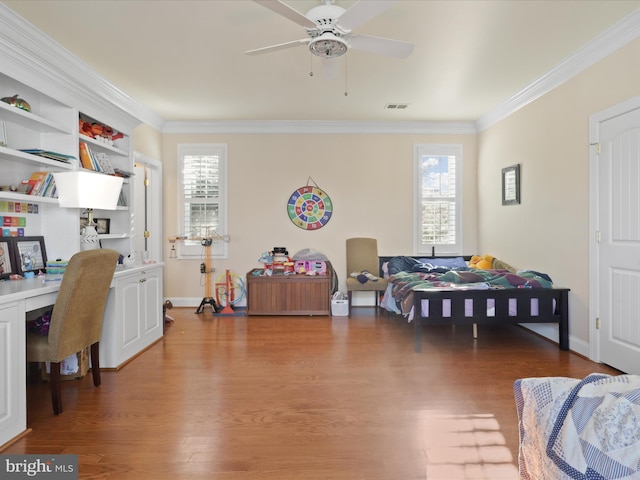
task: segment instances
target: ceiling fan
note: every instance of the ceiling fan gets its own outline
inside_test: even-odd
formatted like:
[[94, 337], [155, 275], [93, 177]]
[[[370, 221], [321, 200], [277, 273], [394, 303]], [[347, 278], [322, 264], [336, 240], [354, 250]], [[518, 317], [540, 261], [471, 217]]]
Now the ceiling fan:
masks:
[[313, 54], [324, 59], [336, 58], [343, 55], [351, 48], [397, 58], [405, 58], [412, 53], [414, 45], [403, 41], [353, 33], [353, 30], [367, 22], [389, 8], [397, 0], [359, 0], [347, 10], [334, 4], [334, 0], [323, 0], [323, 4], [315, 7], [308, 11], [305, 15], [301, 13], [279, 0], [253, 0], [259, 4], [305, 28], [308, 38], [301, 39], [247, 51], [249, 55], [261, 54], [306, 44]]

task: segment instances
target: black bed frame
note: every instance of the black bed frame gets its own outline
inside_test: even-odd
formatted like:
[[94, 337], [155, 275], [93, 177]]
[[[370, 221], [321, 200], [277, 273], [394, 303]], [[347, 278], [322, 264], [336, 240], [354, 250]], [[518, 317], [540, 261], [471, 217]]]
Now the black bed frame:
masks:
[[[569, 351], [569, 329], [568, 288], [508, 288], [506, 289], [472, 290], [413, 290], [414, 351], [420, 352], [422, 344], [422, 324], [470, 325], [474, 326], [474, 339], [476, 336], [476, 325], [516, 324], [525, 323], [559, 323], [559, 349]], [[429, 299], [429, 317], [421, 317], [423, 299]], [[494, 300], [495, 316], [487, 316], [487, 302], [490, 298]], [[444, 299], [450, 300], [450, 316], [442, 317]], [[510, 299], [514, 299], [517, 306], [517, 315], [513, 316], [509, 315], [509, 307]], [[466, 316], [465, 299], [473, 302], [473, 316]], [[538, 299], [538, 314], [534, 316], [531, 311], [531, 299]], [[382, 275], [382, 265], [395, 257], [383, 256], [379, 257], [380, 275]], [[431, 258], [423, 256], [413, 256], [412, 258]], [[471, 257], [463, 257], [467, 260]]]

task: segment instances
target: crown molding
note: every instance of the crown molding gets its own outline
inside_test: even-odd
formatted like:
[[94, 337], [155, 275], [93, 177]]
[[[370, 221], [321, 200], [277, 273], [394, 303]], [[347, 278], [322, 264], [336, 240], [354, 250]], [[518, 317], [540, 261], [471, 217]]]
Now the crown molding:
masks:
[[[115, 125], [123, 123], [133, 128], [142, 122], [163, 133], [282, 133], [286, 134], [307, 133], [328, 134], [351, 133], [400, 134], [476, 134], [473, 122], [359, 122], [325, 121], [165, 121], [146, 106], [136, 101], [103, 77], [52, 39], [0, 2], [0, 58], [7, 66], [2, 68], [6, 73], [26, 84], [69, 105], [78, 106], [84, 113]], [[115, 106], [118, 111], [115, 118], [107, 118], [105, 112], [113, 112]]]
[[476, 134], [475, 125], [471, 122], [382, 122], [310, 121], [238, 121], [232, 121], [166, 122], [162, 132], [174, 134], [210, 134], [214, 133], [261, 134], [423, 134]]
[[533, 82], [528, 86], [492, 109], [480, 118], [476, 120], [475, 125], [478, 132], [486, 129], [554, 89], [640, 36], [640, 8], [634, 11], [619, 22], [596, 37], [550, 71]]
[[3, 64], [3, 73], [8, 73], [19, 81], [36, 89], [71, 106], [78, 107], [82, 112], [108, 123], [127, 126], [130, 130], [144, 121], [160, 131], [164, 123], [161, 118], [101, 76], [90, 67], [14, 12], [4, 4], [0, 2], [0, 58]]

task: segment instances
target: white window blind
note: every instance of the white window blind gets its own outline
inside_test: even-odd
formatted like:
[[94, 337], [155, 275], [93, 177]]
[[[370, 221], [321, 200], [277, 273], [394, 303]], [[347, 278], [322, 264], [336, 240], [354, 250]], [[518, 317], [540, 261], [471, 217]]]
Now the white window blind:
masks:
[[416, 254], [430, 255], [434, 250], [436, 254], [460, 254], [462, 249], [461, 244], [461, 183], [462, 173], [461, 168], [462, 148], [458, 145], [434, 145], [422, 144], [415, 147], [414, 162], [415, 170], [415, 196], [416, 200], [414, 209], [415, 225], [414, 241]]
[[[210, 144], [193, 144], [191, 145], [179, 145], [178, 154], [180, 167], [179, 184], [181, 210], [179, 222], [182, 231], [178, 234], [188, 237], [186, 241], [181, 242], [180, 257], [202, 256], [200, 238], [223, 236], [227, 234], [226, 229], [226, 145]], [[214, 238], [211, 251], [213, 257], [226, 257], [226, 245], [222, 240]]]

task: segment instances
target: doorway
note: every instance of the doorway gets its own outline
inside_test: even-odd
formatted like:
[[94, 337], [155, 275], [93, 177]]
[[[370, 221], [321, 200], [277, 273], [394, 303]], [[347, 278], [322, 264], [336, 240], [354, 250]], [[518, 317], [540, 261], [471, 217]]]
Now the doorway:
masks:
[[590, 118], [590, 141], [592, 149], [590, 156], [590, 214], [593, 227], [590, 248], [591, 267], [590, 274], [590, 308], [592, 320], [590, 331], [591, 358], [627, 373], [640, 374], [640, 96], [595, 115]]
[[135, 199], [135, 216], [136, 234], [134, 242], [134, 249], [135, 255], [148, 256], [149, 261], [161, 262], [163, 258], [162, 225], [162, 163], [158, 160], [134, 152], [134, 174], [132, 178], [135, 183], [134, 189]]

